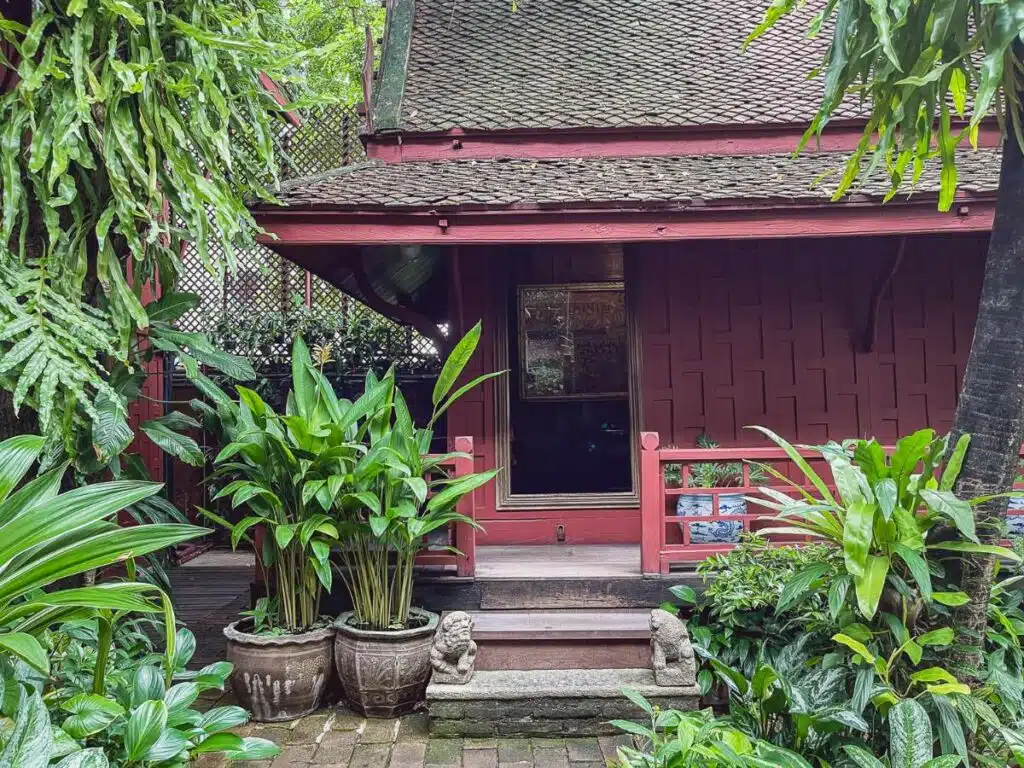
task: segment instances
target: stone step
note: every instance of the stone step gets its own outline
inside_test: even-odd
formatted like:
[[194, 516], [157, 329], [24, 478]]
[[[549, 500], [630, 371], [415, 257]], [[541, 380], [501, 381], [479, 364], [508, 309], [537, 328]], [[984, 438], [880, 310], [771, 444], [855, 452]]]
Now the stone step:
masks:
[[621, 669], [649, 667], [651, 662], [649, 639], [650, 610], [644, 609], [609, 610], [567, 609], [569, 610], [477, 611], [470, 612], [474, 620], [473, 637], [479, 647], [475, 666], [479, 670]]
[[429, 684], [426, 695], [430, 734], [439, 737], [559, 737], [613, 735], [619, 732], [607, 722], [613, 719], [643, 720], [647, 717], [621, 693], [624, 688], [633, 689], [662, 709], [688, 710], [698, 708], [700, 691], [696, 686], [658, 687], [650, 669], [619, 669], [486, 671], [478, 669], [469, 683], [462, 685]]

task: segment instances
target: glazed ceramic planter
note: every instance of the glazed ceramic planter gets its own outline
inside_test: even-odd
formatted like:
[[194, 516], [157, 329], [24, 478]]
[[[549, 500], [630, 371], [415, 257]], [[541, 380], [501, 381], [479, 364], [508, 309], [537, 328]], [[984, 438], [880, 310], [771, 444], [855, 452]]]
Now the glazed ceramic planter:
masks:
[[232, 688], [238, 704], [252, 713], [254, 719], [261, 722], [287, 721], [309, 714], [319, 708], [333, 672], [333, 647], [335, 631], [332, 626], [294, 635], [268, 636], [250, 634], [238, 628], [249, 626], [251, 620], [246, 619], [230, 625], [223, 630], [227, 641], [227, 658], [234, 666], [231, 678]]
[[[696, 544], [737, 543], [744, 524], [739, 520], [724, 520], [716, 519], [707, 522], [691, 521], [679, 524], [681, 529], [686, 525], [690, 525], [690, 542]], [[713, 517], [714, 499], [712, 494], [679, 495], [675, 515], [690, 517]], [[747, 506], [743, 493], [719, 494], [719, 515], [743, 515], [747, 513]]]
[[412, 711], [424, 697], [431, 670], [429, 652], [438, 621], [438, 615], [418, 609], [412, 609], [409, 617], [420, 620], [420, 626], [404, 630], [384, 631], [359, 629], [350, 624], [353, 614], [349, 612], [342, 614], [335, 624], [335, 664], [349, 707], [358, 713], [374, 717], [394, 717]]

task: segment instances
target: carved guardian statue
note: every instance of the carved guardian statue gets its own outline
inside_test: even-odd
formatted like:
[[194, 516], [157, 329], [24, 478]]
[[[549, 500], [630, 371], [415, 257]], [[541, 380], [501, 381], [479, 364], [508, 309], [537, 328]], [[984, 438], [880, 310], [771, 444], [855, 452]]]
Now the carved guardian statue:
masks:
[[435, 635], [430, 652], [430, 658], [433, 671], [432, 682], [436, 683], [460, 685], [468, 683], [473, 676], [477, 645], [472, 639], [473, 619], [469, 614], [461, 611], [454, 611], [444, 616]]
[[696, 684], [696, 663], [685, 623], [676, 616], [661, 609], [656, 609], [651, 612], [650, 625], [653, 669], [656, 684], [660, 686], [691, 686]]

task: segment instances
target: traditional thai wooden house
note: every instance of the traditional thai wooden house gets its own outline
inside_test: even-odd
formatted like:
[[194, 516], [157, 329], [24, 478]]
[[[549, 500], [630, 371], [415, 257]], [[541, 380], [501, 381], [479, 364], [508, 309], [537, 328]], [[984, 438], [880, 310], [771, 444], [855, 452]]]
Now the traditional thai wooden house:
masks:
[[[507, 369], [509, 373], [465, 397], [449, 414], [448, 434], [469, 437], [477, 469], [501, 467], [495, 484], [478, 493], [473, 512], [486, 531], [476, 534], [474, 555], [459, 573], [482, 577], [514, 576], [522, 563], [543, 563], [543, 575], [636, 576], [663, 572], [728, 546], [751, 512], [716, 491], [715, 516], [725, 519], [679, 525], [676, 498], [694, 495], [693, 462], [758, 457], [776, 462], [781, 456], [744, 425], [763, 424], [795, 442], [874, 435], [884, 442], [927, 424], [939, 430], [949, 427], [972, 334], [998, 175], [998, 131], [982, 129], [979, 149], [960, 159], [961, 188], [951, 213], [936, 210], [937, 167], [883, 205], [888, 180], [877, 172], [839, 202], [830, 202], [845, 158], [859, 142], [865, 116], [852, 102], [800, 156], [791, 156], [820, 101], [821, 80], [806, 75], [821, 59], [827, 40], [806, 38], [804, 26], [791, 22], [742, 50], [764, 7], [763, 0], [392, 0], [378, 71], [366, 73], [366, 163], [284, 184], [281, 207], [258, 208], [258, 220], [275, 238], [266, 243], [377, 309], [414, 327], [443, 346], [480, 319], [484, 333], [474, 373]], [[695, 445], [702, 433], [723, 447], [713, 455]], [[473, 556], [473, 537], [468, 531], [458, 541]]]

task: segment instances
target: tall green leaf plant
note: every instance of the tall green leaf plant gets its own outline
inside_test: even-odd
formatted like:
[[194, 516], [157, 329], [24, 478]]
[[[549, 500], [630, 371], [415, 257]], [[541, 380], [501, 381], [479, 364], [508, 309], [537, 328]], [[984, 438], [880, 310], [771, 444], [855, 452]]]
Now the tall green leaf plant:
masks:
[[480, 341], [481, 325], [477, 324], [456, 344], [442, 368], [432, 393], [433, 413], [425, 427], [416, 427], [400, 389], [396, 386], [393, 369], [379, 380], [369, 371], [364, 392], [353, 408], [359, 412], [357, 435], [365, 451], [353, 469], [337, 502], [337, 513], [343, 545], [340, 550], [341, 576], [350, 594], [354, 610], [353, 620], [359, 627], [377, 629], [401, 629], [409, 625], [415, 557], [427, 547], [426, 535], [453, 524], [478, 525], [455, 508], [462, 499], [495, 478], [496, 470], [451, 477], [443, 466], [461, 453], [431, 454], [431, 444], [437, 420], [467, 391], [505, 372], [486, 373], [452, 391]]
[[[842, 551], [846, 575], [833, 583], [834, 603], [852, 586], [859, 612], [868, 620], [875, 615], [885, 593], [903, 607], [888, 606], [893, 613], [906, 613], [917, 600], [927, 604], [945, 597], [933, 589], [929, 560], [937, 561], [940, 553], [985, 553], [1018, 559], [1011, 549], [979, 542], [972, 509], [989, 498], [960, 499], [952, 492], [971, 437], [963, 434], [947, 455], [948, 439], [927, 428], [900, 439], [891, 455], [875, 440], [851, 440], [819, 446], [800, 446], [818, 451], [830, 468], [834, 489], [815, 471], [796, 447], [766, 428], [754, 427], [782, 448], [807, 481], [799, 484], [770, 466], [762, 467], [782, 485], [758, 489], [762, 495], [747, 498], [749, 502], [774, 510], [784, 525], [761, 532], [803, 535], [833, 545]], [[784, 597], [799, 589], [807, 590], [828, 568], [822, 564], [800, 574]]]
[[[26, 477], [42, 453], [46, 441], [40, 436], [17, 436], [0, 443], [0, 652], [8, 652], [45, 674], [49, 671], [49, 659], [39, 639], [49, 627], [73, 619], [96, 617], [108, 628], [116, 613], [164, 613], [169, 659], [174, 654], [174, 613], [167, 595], [151, 584], [117, 581], [82, 587], [58, 588], [56, 584], [86, 572], [123, 562], [133, 565], [131, 559], [205, 534], [205, 529], [183, 524], [157, 524], [120, 527], [111, 518], [121, 510], [160, 492], [161, 484], [136, 481], [116, 481], [79, 487], [62, 494], [59, 490], [68, 465], [61, 465], [25, 482]], [[101, 658], [94, 673], [101, 685], [104, 664]], [[101, 652], [110, 645], [109, 630], [101, 640]]]

